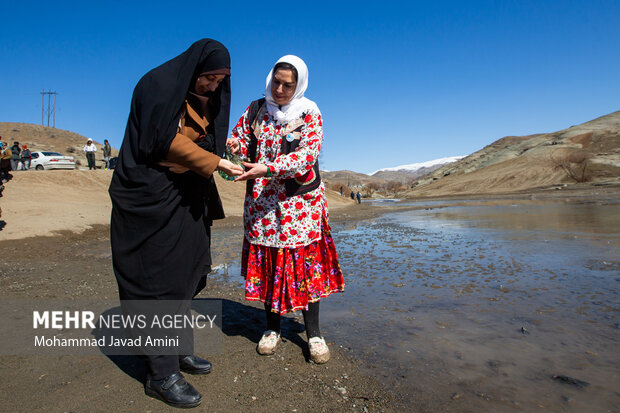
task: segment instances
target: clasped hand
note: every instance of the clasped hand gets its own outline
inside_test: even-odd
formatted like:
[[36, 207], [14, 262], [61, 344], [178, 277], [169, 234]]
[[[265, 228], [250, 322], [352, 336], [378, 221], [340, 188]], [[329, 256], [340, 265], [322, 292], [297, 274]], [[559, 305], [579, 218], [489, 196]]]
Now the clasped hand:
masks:
[[268, 168], [265, 164], [244, 162], [243, 163], [245, 168], [245, 172], [234, 180], [235, 182], [240, 181], [244, 181], [258, 178], [263, 177], [267, 174]]
[[238, 140], [233, 138], [227, 138], [226, 144], [231, 154], [233, 154], [237, 153], [240, 149], [240, 144]]
[[[245, 172], [239, 176], [234, 180], [235, 182], [240, 181], [244, 181], [263, 177], [268, 173], [268, 168], [265, 164], [256, 163], [242, 162], [245, 168]], [[231, 154], [237, 153], [240, 149], [240, 145], [238, 140], [233, 138], [228, 138], [226, 143]]]

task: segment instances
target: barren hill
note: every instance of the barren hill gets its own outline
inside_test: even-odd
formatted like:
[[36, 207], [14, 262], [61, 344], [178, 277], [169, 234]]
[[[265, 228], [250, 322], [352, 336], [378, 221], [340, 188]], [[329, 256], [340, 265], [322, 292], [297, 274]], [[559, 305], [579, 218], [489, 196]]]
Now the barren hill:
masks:
[[377, 178], [384, 181], [393, 181], [398, 182], [402, 184], [408, 184], [429, 174], [442, 167], [442, 165], [435, 165], [431, 167], [423, 167], [413, 171], [409, 170], [379, 171], [370, 176]]
[[[86, 158], [82, 149], [88, 138], [77, 133], [65, 130], [39, 125], [24, 123], [4, 122], [0, 122], [0, 137], [12, 147], [13, 142], [17, 141], [21, 144], [26, 144], [32, 152], [39, 151], [51, 151], [58, 152], [64, 155], [73, 156], [78, 166], [84, 168], [87, 164]], [[96, 153], [96, 163], [99, 168], [104, 166], [102, 150], [103, 142], [98, 142], [93, 139], [98, 149]], [[112, 148], [112, 156], [116, 156], [119, 150]]]
[[620, 110], [591, 121], [556, 132], [524, 136], [510, 136], [502, 138], [480, 150], [458, 161], [445, 166], [422, 178], [414, 188], [405, 193], [409, 197], [477, 194], [510, 193], [548, 187], [560, 187], [582, 181], [598, 185], [620, 182]]
[[339, 186], [354, 186], [365, 185], [371, 183], [383, 184], [387, 182], [383, 179], [360, 173], [348, 170], [340, 170], [338, 171], [321, 171], [320, 173], [323, 180], [328, 183], [330, 188], [336, 188]]

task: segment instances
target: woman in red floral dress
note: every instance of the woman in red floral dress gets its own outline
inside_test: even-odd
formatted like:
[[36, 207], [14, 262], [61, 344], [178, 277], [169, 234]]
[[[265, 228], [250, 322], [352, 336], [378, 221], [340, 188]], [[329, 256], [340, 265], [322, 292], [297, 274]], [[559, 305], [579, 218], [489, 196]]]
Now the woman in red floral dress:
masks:
[[246, 299], [264, 302], [267, 319], [267, 329], [258, 344], [257, 351], [264, 355], [273, 354], [280, 340], [280, 314], [302, 309], [309, 345], [310, 359], [318, 364], [329, 361], [329, 350], [319, 330], [319, 301], [334, 292], [343, 292], [344, 283], [329, 225], [324, 185], [320, 180], [317, 162], [323, 137], [321, 113], [314, 102], [304, 97], [308, 82], [308, 72], [305, 63], [299, 57], [288, 55], [280, 58], [267, 77], [264, 99], [252, 102], [234, 128], [228, 142], [231, 152], [241, 151], [246, 172], [235, 181], [248, 181], [244, 209], [245, 238], [242, 254], [242, 274], [246, 279]]

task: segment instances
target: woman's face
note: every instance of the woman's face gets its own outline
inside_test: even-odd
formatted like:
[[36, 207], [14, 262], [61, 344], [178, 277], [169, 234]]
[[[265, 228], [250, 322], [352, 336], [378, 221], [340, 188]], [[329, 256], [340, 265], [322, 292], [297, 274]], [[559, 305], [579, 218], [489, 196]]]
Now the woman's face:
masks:
[[210, 74], [208, 75], [202, 75], [197, 78], [195, 86], [195, 93], [199, 95], [203, 95], [209, 92], [215, 91], [219, 85], [226, 76], [227, 75], [216, 75]]
[[292, 71], [287, 69], [278, 69], [273, 75], [271, 83], [271, 93], [274, 101], [279, 105], [285, 105], [290, 102], [296, 90], [297, 82]]

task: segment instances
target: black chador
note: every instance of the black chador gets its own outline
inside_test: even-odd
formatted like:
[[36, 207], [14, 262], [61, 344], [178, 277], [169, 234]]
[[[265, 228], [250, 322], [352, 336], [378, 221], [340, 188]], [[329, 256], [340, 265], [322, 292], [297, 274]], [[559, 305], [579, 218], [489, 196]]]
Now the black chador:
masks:
[[[210, 227], [212, 220], [224, 218], [221, 202], [212, 176], [192, 168], [186, 173], [174, 173], [158, 163], [168, 159], [171, 146], [179, 131], [181, 118], [187, 116], [187, 106], [197, 78], [205, 73], [230, 73], [230, 58], [227, 50], [221, 43], [207, 38], [195, 43], [184, 53], [152, 70], [142, 77], [134, 90], [128, 122], [118, 161], [109, 190], [113, 205], [111, 220], [111, 242], [114, 268], [121, 300], [189, 300], [202, 289], [211, 265], [210, 248]], [[208, 112], [208, 126], [206, 136], [201, 137], [201, 145], [192, 150], [200, 156], [223, 155], [228, 130], [230, 99], [230, 79], [227, 75], [215, 90], [210, 92], [203, 102], [208, 102], [208, 110], [195, 109], [200, 113]], [[149, 379], [159, 380], [179, 371], [179, 356], [149, 356]]]

